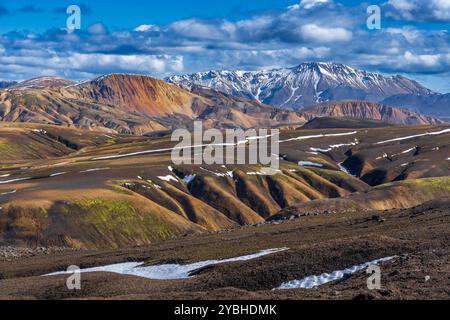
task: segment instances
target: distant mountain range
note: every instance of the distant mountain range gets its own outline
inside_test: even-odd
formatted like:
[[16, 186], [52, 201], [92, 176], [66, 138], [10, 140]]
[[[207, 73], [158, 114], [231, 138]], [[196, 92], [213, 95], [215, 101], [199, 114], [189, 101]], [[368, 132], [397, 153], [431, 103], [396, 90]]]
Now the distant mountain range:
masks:
[[398, 95], [392, 96], [384, 100], [383, 103], [394, 107], [405, 108], [421, 113], [436, 116], [450, 121], [450, 93], [448, 94], [438, 94], [424, 95], [410, 94]]
[[[377, 102], [422, 112], [430, 115], [441, 116], [450, 116], [449, 95], [442, 95], [424, 87], [416, 81], [398, 75], [389, 77], [378, 74], [356, 69], [342, 64], [313, 62], [315, 63], [304, 63], [292, 68], [286, 68], [263, 71], [212, 71], [168, 77], [167, 81], [181, 86], [188, 89], [195, 85], [205, 86], [231, 95], [254, 99], [263, 103], [291, 110], [299, 110], [320, 103], [333, 101], [354, 100]], [[436, 100], [440, 104], [435, 107]]]
[[[435, 118], [421, 115], [414, 112], [391, 107], [378, 103], [371, 103], [363, 101], [341, 101], [330, 103], [318, 103], [314, 106], [300, 111], [270, 106], [257, 100], [232, 94], [206, 86], [191, 84], [189, 89], [147, 76], [141, 75], [111, 74], [81, 83], [76, 83], [60, 78], [44, 77], [36, 78], [16, 84], [0, 90], [0, 121], [13, 122], [28, 122], [58, 125], [126, 134], [143, 134], [168, 131], [181, 127], [189, 128], [195, 120], [203, 120], [206, 127], [217, 128], [242, 128], [298, 126], [315, 117], [337, 117], [379, 121], [394, 124], [433, 124], [441, 122]], [[408, 85], [411, 91], [423, 92], [432, 97], [431, 92], [416, 83], [404, 78], [389, 78], [383, 79], [372, 76], [370, 83], [378, 85], [378, 92], [382, 92], [381, 88], [389, 83], [395, 83], [391, 92], [405, 90]]]
[[285, 124], [300, 124], [307, 121], [295, 112], [278, 109], [253, 101], [227, 95], [210, 89], [200, 88], [191, 92], [161, 80], [146, 76], [138, 75], [112, 74], [78, 84], [58, 78], [43, 77], [30, 80], [0, 91], [0, 121], [15, 122], [29, 122], [70, 126], [129, 134], [142, 134], [158, 131], [164, 131], [180, 127], [189, 127], [196, 119], [203, 120], [206, 126], [218, 128], [238, 128], [269, 127]]

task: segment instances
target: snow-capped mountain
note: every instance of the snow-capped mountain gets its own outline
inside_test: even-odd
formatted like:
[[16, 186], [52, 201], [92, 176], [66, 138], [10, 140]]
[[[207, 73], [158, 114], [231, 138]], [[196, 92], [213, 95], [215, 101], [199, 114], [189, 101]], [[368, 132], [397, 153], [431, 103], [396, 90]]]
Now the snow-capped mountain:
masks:
[[380, 74], [363, 71], [342, 64], [332, 63], [315, 63], [304, 63], [296, 67], [259, 71], [213, 71], [168, 77], [167, 81], [190, 89], [195, 85], [204, 86], [233, 95], [257, 100], [263, 103], [289, 109], [299, 110], [304, 107], [327, 101], [350, 100], [366, 100], [374, 102], [379, 102], [391, 96], [401, 94], [411, 94], [428, 95], [434, 93], [417, 82], [401, 76], [384, 76]]

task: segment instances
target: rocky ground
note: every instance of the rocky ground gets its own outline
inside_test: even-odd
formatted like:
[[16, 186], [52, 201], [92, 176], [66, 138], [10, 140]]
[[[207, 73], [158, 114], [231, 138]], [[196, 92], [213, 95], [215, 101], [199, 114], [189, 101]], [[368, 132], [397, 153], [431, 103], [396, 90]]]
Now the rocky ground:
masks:
[[42, 255], [48, 255], [65, 251], [69, 250], [73, 251], [74, 249], [58, 247], [44, 247], [30, 248], [26, 247], [8, 246], [0, 246], [0, 261], [11, 261], [17, 259], [28, 257], [32, 257]]
[[[187, 236], [143, 247], [101, 251], [65, 251], [44, 255], [26, 256], [10, 261], [0, 261], [0, 297], [7, 299], [225, 299], [450, 299], [450, 227], [450, 200], [440, 200], [409, 209], [364, 212], [354, 212], [302, 217], [296, 219], [242, 228], [225, 232]], [[67, 275], [44, 277], [40, 275], [65, 269], [71, 265], [78, 265], [83, 268], [133, 261], [142, 261], [149, 265], [157, 265], [170, 263], [185, 264], [212, 259], [221, 259], [247, 255], [269, 248], [290, 248], [288, 250], [251, 260], [220, 264], [198, 270], [192, 278], [177, 280], [153, 280], [140, 277], [102, 272], [82, 274], [82, 290], [72, 292], [66, 288]], [[340, 281], [323, 285], [314, 289], [272, 290], [284, 282], [338, 270], [388, 256], [397, 256], [393, 261], [381, 263], [381, 290], [367, 290], [367, 276], [365, 269]]]

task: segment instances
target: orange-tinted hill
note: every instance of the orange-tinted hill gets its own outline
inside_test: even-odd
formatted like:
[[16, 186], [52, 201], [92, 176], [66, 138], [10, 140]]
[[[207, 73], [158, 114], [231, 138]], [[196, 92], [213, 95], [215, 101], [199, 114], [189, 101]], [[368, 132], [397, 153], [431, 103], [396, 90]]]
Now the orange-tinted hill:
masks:
[[422, 115], [411, 111], [395, 108], [380, 104], [363, 101], [345, 101], [341, 102], [336, 102], [321, 104], [305, 109], [304, 112], [305, 117], [311, 119], [317, 117], [327, 117], [350, 118], [380, 121], [393, 124], [414, 125], [425, 125], [441, 123], [441, 121], [435, 118]]
[[124, 111], [152, 117], [162, 117], [170, 115], [179, 114], [192, 118], [194, 114], [192, 107], [195, 100], [202, 100], [201, 98], [177, 86], [169, 84], [161, 80], [146, 76], [138, 75], [113, 74], [101, 77], [89, 82], [67, 88], [67, 92], [74, 93], [80, 99], [84, 99], [118, 108]]
[[305, 119], [295, 112], [277, 109], [257, 102], [235, 97], [210, 90], [188, 91], [182, 88], [148, 76], [138, 75], [112, 74], [79, 84], [71, 84], [64, 86], [45, 85], [46, 81], [39, 81], [38, 86], [29, 86], [0, 90], [0, 121], [11, 122], [25, 122], [58, 125], [126, 134], [136, 134], [140, 135], [152, 132], [165, 131], [181, 127], [191, 127], [194, 120], [203, 120], [206, 127], [223, 128], [240, 128], [269, 127], [304, 123]]

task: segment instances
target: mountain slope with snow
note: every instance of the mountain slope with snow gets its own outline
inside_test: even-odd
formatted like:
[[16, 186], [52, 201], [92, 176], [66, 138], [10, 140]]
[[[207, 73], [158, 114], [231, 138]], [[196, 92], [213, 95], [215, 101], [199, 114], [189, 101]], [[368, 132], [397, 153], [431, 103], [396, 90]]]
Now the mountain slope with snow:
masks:
[[289, 109], [297, 110], [321, 102], [345, 100], [365, 100], [375, 102], [379, 102], [393, 95], [408, 94], [428, 95], [434, 93], [414, 81], [399, 75], [387, 77], [379, 74], [358, 70], [342, 64], [330, 63], [304, 63], [296, 67], [262, 71], [213, 71], [168, 77], [167, 81], [189, 89], [195, 85], [204, 86], [233, 95], [257, 100], [263, 103]]

